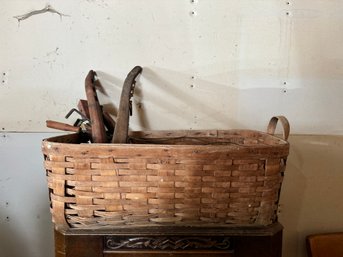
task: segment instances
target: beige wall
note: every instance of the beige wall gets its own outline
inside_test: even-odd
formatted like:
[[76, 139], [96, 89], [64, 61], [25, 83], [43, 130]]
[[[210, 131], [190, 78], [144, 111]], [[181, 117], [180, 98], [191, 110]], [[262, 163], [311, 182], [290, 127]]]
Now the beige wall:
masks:
[[343, 40], [342, 26], [343, 22], [343, 5], [341, 0], [258, 0], [195, 0], [81, 0], [77, 1], [61, 0], [50, 0], [51, 7], [65, 16], [49, 12], [32, 16], [19, 22], [15, 17], [45, 8], [47, 0], [2, 0], [0, 12], [0, 32], [3, 36], [0, 42], [0, 108], [12, 111], [0, 112], [1, 128], [6, 131], [48, 131], [44, 124], [46, 119], [64, 120], [64, 116], [77, 102], [79, 98], [85, 97], [83, 82], [89, 69], [96, 69], [107, 94], [100, 97], [113, 113], [118, 105], [121, 86], [128, 71], [136, 65], [142, 65], [144, 70], [139, 82], [134, 100], [134, 116], [131, 124], [134, 129], [157, 129], [248, 128], [263, 129], [272, 115], [284, 113], [292, 122], [292, 133], [311, 134], [343, 134], [343, 119], [337, 118], [337, 110], [342, 110]]
[[281, 194], [279, 220], [285, 226], [284, 235], [283, 257], [305, 257], [305, 236], [312, 233], [343, 231], [343, 167], [342, 163], [343, 157], [343, 136], [296, 135], [292, 135], [289, 139], [291, 146], [287, 169]]

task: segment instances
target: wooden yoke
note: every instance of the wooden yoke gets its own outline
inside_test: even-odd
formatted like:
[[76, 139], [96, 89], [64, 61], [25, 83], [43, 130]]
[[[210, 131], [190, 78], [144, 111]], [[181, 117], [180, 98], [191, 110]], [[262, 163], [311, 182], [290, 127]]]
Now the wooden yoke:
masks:
[[126, 143], [127, 141], [129, 124], [130, 106], [130, 100], [132, 96], [135, 85], [135, 80], [138, 75], [142, 72], [142, 67], [136, 66], [130, 71], [125, 80], [123, 86], [120, 100], [118, 113], [116, 125], [112, 140], [112, 143]]
[[106, 134], [103, 119], [102, 112], [98, 99], [94, 84], [94, 76], [97, 74], [92, 70], [90, 70], [85, 80], [85, 87], [86, 95], [88, 102], [89, 113], [91, 122], [92, 130], [92, 142], [95, 143], [106, 143]]

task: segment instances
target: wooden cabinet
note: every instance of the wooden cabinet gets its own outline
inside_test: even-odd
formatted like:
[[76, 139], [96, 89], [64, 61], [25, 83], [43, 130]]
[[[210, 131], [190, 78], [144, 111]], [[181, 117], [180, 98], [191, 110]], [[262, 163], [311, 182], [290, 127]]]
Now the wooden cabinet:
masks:
[[187, 227], [172, 227], [124, 228], [108, 230], [79, 230], [75, 229], [61, 230], [55, 230], [55, 256], [60, 257], [174, 257], [281, 257], [282, 235], [282, 226], [278, 223], [268, 226], [255, 228], [243, 227], [222, 228], [200, 227], [195, 228]]

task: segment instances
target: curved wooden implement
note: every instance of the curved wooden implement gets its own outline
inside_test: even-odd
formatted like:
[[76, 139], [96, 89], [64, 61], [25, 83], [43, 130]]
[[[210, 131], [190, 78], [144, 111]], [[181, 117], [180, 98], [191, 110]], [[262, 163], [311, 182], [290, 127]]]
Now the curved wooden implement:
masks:
[[78, 132], [76, 133], [80, 132], [81, 128], [76, 126], [74, 126], [64, 123], [56, 121], [51, 120], [47, 120], [46, 122], [46, 126], [49, 128], [57, 129], [60, 130], [65, 131]]
[[94, 84], [94, 76], [97, 74], [92, 70], [90, 70], [85, 80], [85, 87], [86, 95], [88, 103], [89, 114], [91, 122], [92, 130], [92, 142], [95, 143], [106, 143], [106, 134], [103, 119], [102, 112], [98, 99]]
[[124, 82], [122, 90], [116, 124], [114, 132], [112, 139], [112, 143], [127, 143], [129, 123], [130, 109], [130, 100], [132, 96], [135, 85], [135, 80], [142, 71], [142, 67], [136, 66], [129, 72]]

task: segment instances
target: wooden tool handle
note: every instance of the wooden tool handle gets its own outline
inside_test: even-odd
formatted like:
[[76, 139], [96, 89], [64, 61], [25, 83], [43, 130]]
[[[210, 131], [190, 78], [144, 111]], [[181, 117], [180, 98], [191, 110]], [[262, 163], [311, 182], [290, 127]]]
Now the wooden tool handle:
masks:
[[90, 70], [85, 80], [85, 88], [88, 104], [89, 114], [91, 122], [92, 130], [92, 139], [93, 143], [105, 143], [106, 141], [106, 134], [102, 115], [102, 111], [99, 103], [94, 84], [94, 76], [96, 75], [94, 71]]
[[89, 119], [90, 119], [89, 108], [88, 109], [88, 104], [87, 100], [81, 99], [80, 99], [77, 105], [78, 109], [83, 115]]
[[130, 111], [130, 99], [132, 95], [135, 84], [135, 80], [138, 75], [142, 72], [142, 67], [136, 65], [129, 73], [126, 78], [122, 89], [118, 112], [117, 121], [114, 133], [112, 139], [112, 143], [126, 143], [128, 136], [129, 119]]
[[64, 131], [78, 132], [80, 131], [80, 127], [73, 126], [65, 123], [49, 120], [46, 121], [46, 126], [50, 128], [56, 129]]

